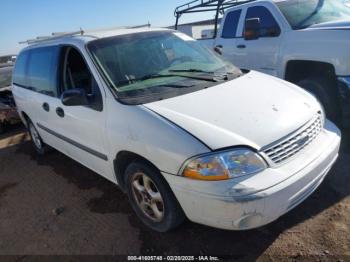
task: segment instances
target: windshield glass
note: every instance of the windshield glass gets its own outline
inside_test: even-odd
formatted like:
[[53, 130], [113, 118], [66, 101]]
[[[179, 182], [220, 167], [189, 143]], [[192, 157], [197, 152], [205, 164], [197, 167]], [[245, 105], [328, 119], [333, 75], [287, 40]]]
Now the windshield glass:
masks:
[[321, 23], [330, 22], [338, 20], [350, 19], [350, 0], [285, 0], [287, 1], [275, 2], [288, 21], [293, 29], [300, 29], [308, 27], [312, 25]]
[[1, 68], [0, 66], [0, 88], [9, 87], [11, 85], [12, 77], [12, 67], [5, 67]]
[[119, 99], [126, 103], [144, 103], [172, 97], [191, 92], [214, 85], [218, 82], [234, 78], [242, 74], [238, 69], [228, 62], [224, 61], [199, 43], [191, 38], [181, 33], [170, 31], [154, 31], [118, 36], [96, 40], [88, 44], [89, 49], [95, 62], [111, 87], [115, 90]]

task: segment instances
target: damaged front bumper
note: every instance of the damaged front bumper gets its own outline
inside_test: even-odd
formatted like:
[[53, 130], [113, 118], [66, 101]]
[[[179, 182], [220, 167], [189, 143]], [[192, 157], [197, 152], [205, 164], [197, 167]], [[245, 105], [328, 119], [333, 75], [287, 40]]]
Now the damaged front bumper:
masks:
[[194, 222], [218, 228], [233, 230], [245, 230], [263, 226], [275, 220], [299, 204], [318, 188], [336, 160], [338, 156], [340, 144], [340, 131], [331, 123], [327, 121], [325, 129], [314, 142], [301, 152], [297, 157], [277, 168], [269, 168], [260, 174], [224, 181], [211, 182], [194, 180], [178, 176], [163, 174], [173, 191], [188, 218]]

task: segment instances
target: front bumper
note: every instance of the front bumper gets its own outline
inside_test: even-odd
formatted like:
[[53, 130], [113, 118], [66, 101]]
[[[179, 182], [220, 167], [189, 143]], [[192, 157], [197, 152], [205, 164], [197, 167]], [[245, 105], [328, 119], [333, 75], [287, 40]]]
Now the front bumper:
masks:
[[336, 160], [338, 155], [340, 144], [340, 131], [331, 123], [327, 121], [324, 131], [310, 145], [291, 161], [277, 168], [269, 168], [260, 174], [224, 181], [218, 181], [212, 182], [192, 180], [187, 178], [167, 174], [163, 174], [173, 191], [188, 218], [194, 222], [223, 229], [236, 230], [244, 230], [263, 226], [275, 220], [299, 204], [318, 188]]

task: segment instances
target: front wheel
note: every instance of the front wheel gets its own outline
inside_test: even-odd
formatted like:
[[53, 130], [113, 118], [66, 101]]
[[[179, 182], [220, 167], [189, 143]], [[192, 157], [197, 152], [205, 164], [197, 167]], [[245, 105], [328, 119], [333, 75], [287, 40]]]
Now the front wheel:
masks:
[[309, 92], [315, 96], [322, 105], [324, 107], [327, 118], [339, 124], [341, 117], [341, 111], [339, 106], [337, 97], [336, 88], [330, 79], [323, 77], [311, 77], [301, 81], [296, 84]]
[[134, 210], [139, 218], [145, 225], [154, 230], [160, 232], [166, 232], [180, 225], [184, 220], [185, 216], [177, 200], [171, 190], [169, 186], [159, 172], [145, 162], [134, 162], [128, 166], [125, 174], [128, 197]]

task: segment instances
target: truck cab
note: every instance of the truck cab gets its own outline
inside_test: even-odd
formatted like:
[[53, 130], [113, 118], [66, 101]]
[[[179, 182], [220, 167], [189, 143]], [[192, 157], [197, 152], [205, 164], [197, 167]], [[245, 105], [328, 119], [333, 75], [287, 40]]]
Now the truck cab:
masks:
[[[350, 1], [332, 0], [293, 0], [283, 1], [271, 0], [237, 1], [233, 4], [229, 1], [219, 0], [219, 1], [208, 1], [211, 5], [216, 2], [219, 11], [225, 10], [220, 25], [216, 25], [215, 38], [210, 40], [202, 40], [202, 42], [212, 48], [241, 69], [255, 70], [284, 79], [300, 86], [315, 95], [323, 105], [329, 118], [339, 123], [342, 119], [346, 125], [350, 122], [350, 40]], [[194, 11], [197, 7], [192, 5], [176, 10], [182, 14]]]

